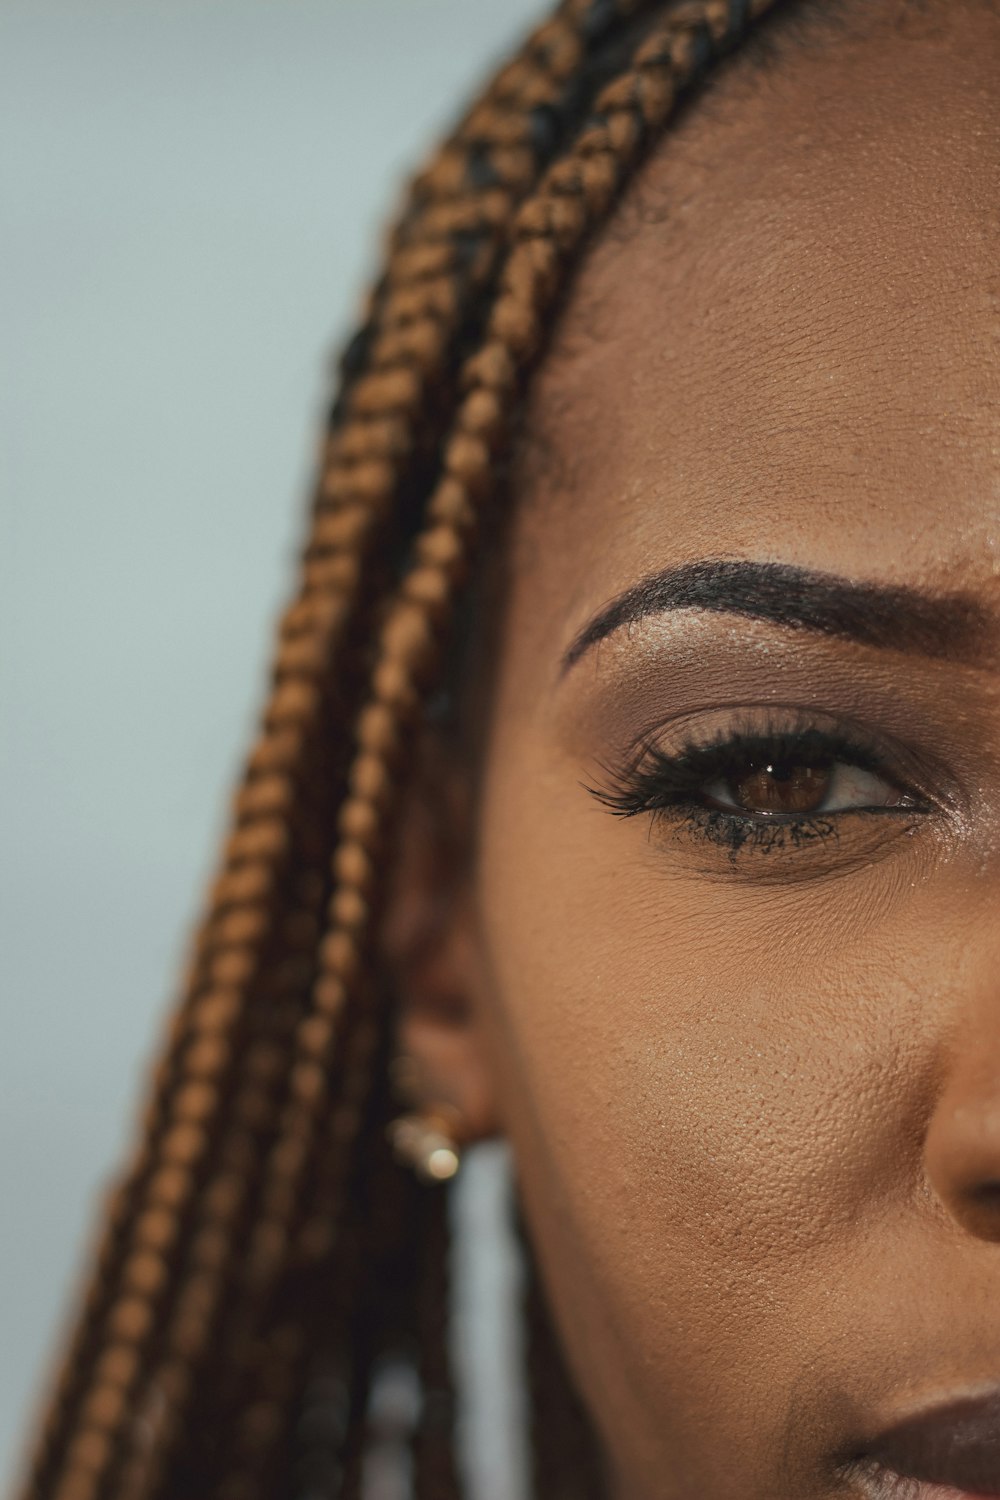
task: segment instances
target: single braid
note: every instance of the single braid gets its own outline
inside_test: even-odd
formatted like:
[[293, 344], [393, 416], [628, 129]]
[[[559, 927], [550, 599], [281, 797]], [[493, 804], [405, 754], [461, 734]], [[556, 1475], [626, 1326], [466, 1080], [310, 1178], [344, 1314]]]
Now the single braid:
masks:
[[414, 1500], [451, 1500], [459, 1491], [454, 1449], [455, 1403], [449, 1349], [450, 1288], [451, 1252], [447, 1221], [447, 1196], [431, 1191], [426, 1196], [427, 1227], [421, 1238], [421, 1259], [417, 1303], [417, 1326], [420, 1354], [421, 1408], [414, 1446]]
[[[283, 614], [263, 728], [233, 802], [234, 821], [145, 1117], [142, 1144], [110, 1206], [95, 1276], [50, 1410], [27, 1494], [34, 1500], [171, 1500], [175, 1496], [256, 1500], [278, 1454], [288, 1451], [290, 1413], [305, 1384], [313, 1347], [300, 1289], [326, 1267], [342, 1278], [340, 1304], [370, 1295], [371, 1267], [352, 1227], [351, 1185], [385, 1123], [386, 1100], [375, 1100], [393, 1002], [377, 973], [375, 933], [411, 744], [428, 692], [439, 682], [457, 597], [468, 578], [494, 466], [568, 270], [647, 146], [691, 84], [778, 0], [697, 0], [668, 8], [639, 0], [567, 0], [472, 108], [430, 167], [414, 180], [362, 329], [348, 347], [316, 486], [298, 596]], [[426, 1420], [416, 1440], [417, 1495], [452, 1500], [458, 1482]], [[369, 1357], [342, 1371], [355, 1434], [367, 1391]], [[186, 1435], [196, 1410], [215, 1412], [214, 1445]], [[430, 1266], [424, 1287], [437, 1285], [438, 1347], [444, 1348], [441, 1267]]]

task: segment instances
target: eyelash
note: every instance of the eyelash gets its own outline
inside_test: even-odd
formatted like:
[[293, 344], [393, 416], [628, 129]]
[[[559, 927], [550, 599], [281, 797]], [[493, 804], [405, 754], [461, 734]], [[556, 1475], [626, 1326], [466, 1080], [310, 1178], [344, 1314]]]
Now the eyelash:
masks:
[[[909, 814], [929, 811], [925, 801], [869, 745], [846, 734], [805, 725], [800, 728], [786, 726], [782, 728], [732, 729], [705, 743], [692, 742], [670, 756], [656, 746], [648, 746], [629, 766], [608, 773], [608, 785], [585, 788], [613, 814], [623, 818], [651, 812], [654, 823], [672, 816], [684, 823], [690, 835], [727, 849], [732, 858], [745, 852], [768, 852], [790, 846], [796, 850], [838, 836], [840, 820], [847, 816]], [[703, 800], [705, 785], [714, 779], [728, 778], [751, 763], [794, 761], [823, 760], [870, 771], [913, 799], [904, 806], [861, 807], [800, 816], [738, 812], [707, 806]]]

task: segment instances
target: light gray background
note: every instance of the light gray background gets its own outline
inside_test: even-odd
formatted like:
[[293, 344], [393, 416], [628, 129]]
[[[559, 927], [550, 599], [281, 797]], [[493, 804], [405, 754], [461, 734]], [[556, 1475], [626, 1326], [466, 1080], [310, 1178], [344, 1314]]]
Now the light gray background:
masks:
[[0, 1074], [0, 1476], [12, 1471], [27, 1415], [43, 1382], [100, 1192], [131, 1131], [141, 1082], [214, 859], [228, 794], [256, 721], [276, 614], [290, 588], [330, 357], [352, 318], [397, 186], [481, 75], [540, 11], [536, 0], [74, 0], [0, 0], [0, 609], [2, 613], [2, 1040]]

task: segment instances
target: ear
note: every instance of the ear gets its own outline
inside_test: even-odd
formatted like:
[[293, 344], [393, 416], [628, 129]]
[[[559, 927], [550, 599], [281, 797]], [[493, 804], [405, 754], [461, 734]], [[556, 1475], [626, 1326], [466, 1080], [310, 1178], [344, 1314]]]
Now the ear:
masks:
[[403, 805], [380, 935], [381, 947], [398, 1000], [397, 1052], [412, 1062], [407, 1070], [412, 1080], [416, 1109], [443, 1108], [461, 1121], [457, 1128], [462, 1144], [496, 1135], [500, 1127], [485, 1041], [478, 1020], [483, 978], [477, 942], [468, 861], [472, 811], [468, 780], [440, 729], [426, 725], [417, 746], [417, 765]]

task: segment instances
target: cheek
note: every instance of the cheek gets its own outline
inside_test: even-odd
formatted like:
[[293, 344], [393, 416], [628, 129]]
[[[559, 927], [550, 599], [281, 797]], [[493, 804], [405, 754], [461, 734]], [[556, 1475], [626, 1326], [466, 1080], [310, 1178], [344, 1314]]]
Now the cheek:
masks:
[[486, 1017], [527, 1209], [572, 1358], [594, 1410], [602, 1410], [631, 1463], [688, 1465], [689, 1482], [708, 1482], [697, 1435], [707, 1409], [742, 1453], [775, 1454], [791, 1391], [838, 1316], [836, 1291], [861, 1278], [858, 1244], [889, 1202], [905, 1203], [919, 1171], [919, 1124], [934, 1084], [931, 1051], [913, 1024], [906, 973], [930, 973], [926, 919], [904, 918], [898, 901], [842, 880], [795, 892], [682, 873], [646, 822], [615, 820], [580, 790], [576, 771], [520, 750], [513, 734], [492, 756], [482, 809], [479, 903], [491, 994]]

